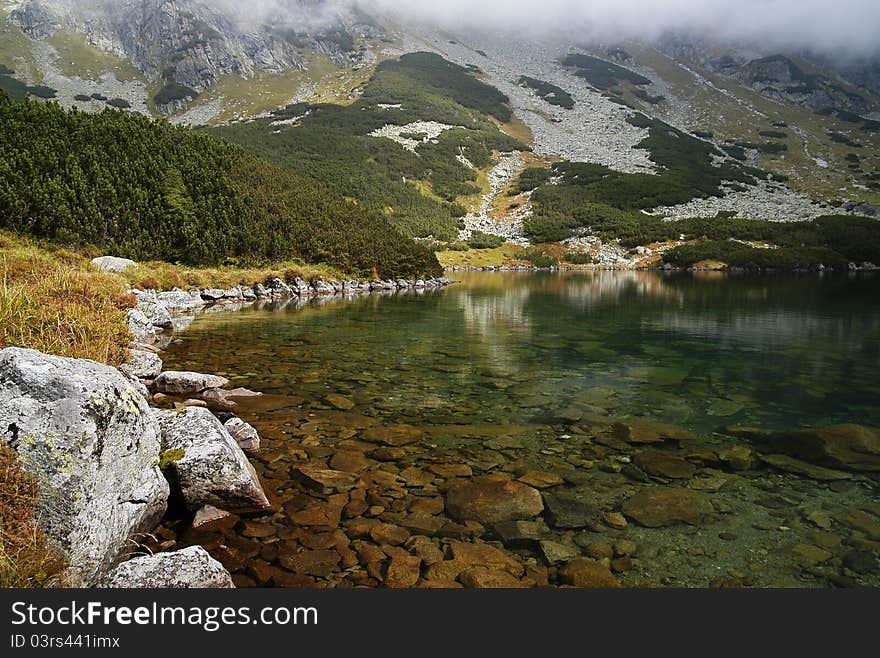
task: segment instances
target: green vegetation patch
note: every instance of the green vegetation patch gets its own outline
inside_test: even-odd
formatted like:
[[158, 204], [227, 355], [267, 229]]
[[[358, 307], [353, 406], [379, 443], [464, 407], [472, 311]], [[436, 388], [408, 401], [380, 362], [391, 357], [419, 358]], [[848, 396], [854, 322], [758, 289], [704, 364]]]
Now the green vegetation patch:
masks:
[[626, 68], [598, 58], [582, 54], [569, 54], [563, 61], [563, 65], [576, 68], [575, 74], [585, 79], [593, 86], [602, 90], [608, 90], [625, 81], [637, 86], [644, 86], [652, 84], [651, 80]]
[[[461, 163], [458, 156], [463, 156], [478, 169], [491, 165], [493, 151], [525, 150], [525, 146], [503, 133], [487, 115], [506, 121], [511, 115], [506, 96], [470, 75], [466, 70], [430, 53], [414, 53], [380, 64], [360, 99], [347, 106], [331, 104], [295, 104], [276, 112], [274, 118], [216, 128], [217, 133], [241, 145], [259, 157], [303, 175], [320, 180], [338, 194], [354, 199], [369, 211], [383, 214], [389, 222], [411, 237], [430, 237], [452, 243], [463, 226], [459, 219], [467, 213], [457, 199], [479, 193], [477, 172]], [[369, 135], [386, 124], [403, 126], [422, 121], [434, 121], [454, 127], [433, 140], [419, 144], [415, 153], [388, 139]], [[277, 127], [274, 120], [303, 117], [295, 126]], [[380, 109], [379, 104], [399, 104], [402, 108], [391, 111]]]
[[505, 238], [479, 231], [473, 231], [471, 237], [467, 242], [468, 246], [474, 249], [494, 249], [499, 247], [506, 242]]
[[[560, 177], [557, 184], [545, 183], [536, 188], [532, 198], [536, 211], [525, 223], [525, 234], [534, 242], [560, 241], [572, 236], [575, 229], [612, 222], [616, 225], [638, 224], [645, 215], [639, 211], [657, 207], [678, 205], [695, 199], [720, 195], [722, 184], [727, 181], [743, 184], [754, 184], [757, 177], [767, 178], [766, 172], [726, 161], [719, 167], [712, 166], [713, 156], [723, 155], [712, 144], [676, 129], [661, 121], [637, 114], [628, 121], [648, 130], [650, 134], [637, 146], [650, 152], [650, 159], [660, 167], [657, 174], [642, 173], [630, 174], [618, 172], [598, 164], [562, 162], [553, 165], [553, 173]], [[523, 181], [521, 176], [520, 188], [530, 186], [534, 180]], [[538, 175], [527, 171], [529, 177]]]
[[380, 215], [343, 199], [318, 182], [255, 159], [239, 147], [207, 133], [155, 121], [140, 115], [109, 110], [99, 114], [63, 109], [56, 104], [30, 102], [14, 103], [0, 94], [0, 210], [0, 227], [73, 246], [92, 245], [135, 260], [160, 260], [191, 265], [217, 265], [232, 259], [243, 266], [299, 258], [307, 262], [328, 264], [353, 275], [411, 276], [440, 273], [434, 254], [390, 226]]
[[3, 92], [15, 101], [22, 101], [29, 96], [45, 99], [51, 99], [56, 97], [57, 90], [48, 86], [40, 85], [28, 85], [15, 78], [10, 74], [0, 73], [0, 92]]
[[518, 84], [534, 90], [538, 96], [550, 104], [568, 109], [573, 109], [575, 104], [574, 100], [568, 92], [558, 86], [527, 76], [523, 76], [519, 78]]
[[200, 95], [197, 91], [172, 79], [165, 81], [163, 86], [153, 97], [153, 103], [157, 106], [163, 106], [178, 101], [191, 101], [196, 99]]

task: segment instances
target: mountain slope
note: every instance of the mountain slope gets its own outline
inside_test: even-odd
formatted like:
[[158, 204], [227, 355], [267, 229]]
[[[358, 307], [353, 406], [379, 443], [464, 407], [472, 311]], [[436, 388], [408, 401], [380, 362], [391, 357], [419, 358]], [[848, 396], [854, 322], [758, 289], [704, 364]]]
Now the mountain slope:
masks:
[[[807, 53], [763, 51], [760, 47], [715, 43], [678, 35], [652, 43], [580, 43], [552, 36], [534, 40], [475, 32], [452, 35], [426, 25], [401, 24], [392, 17], [367, 17], [345, 2], [298, 2], [285, 14], [256, 16], [249, 22], [199, 0], [127, 0], [112, 7], [104, 0], [89, 0], [99, 18], [88, 23], [82, 0], [27, 0], [18, 6], [5, 28], [15, 41], [25, 40], [32, 56], [10, 60], [0, 47], [0, 62], [16, 72], [5, 76], [22, 96], [45, 87], [57, 88], [59, 101], [91, 110], [104, 107], [93, 95], [106, 87], [131, 100], [132, 110], [169, 112], [176, 123], [206, 124], [259, 157], [298, 174], [317, 179], [370, 212], [379, 213], [406, 235], [451, 243], [490, 233], [521, 244], [562, 241], [549, 251], [584, 251], [605, 264], [636, 265], [652, 262], [684, 241], [666, 222], [711, 219], [721, 229], [732, 218], [778, 222], [812, 222], [828, 215], [877, 217], [880, 200], [880, 127], [874, 118], [878, 105], [873, 65], [826, 61]], [[117, 18], [128, 15], [132, 24], [168, 41], [154, 51], [142, 43], [113, 46], [140, 33]], [[96, 46], [124, 56], [100, 75]], [[630, 244], [634, 234], [676, 237], [661, 244]], [[50, 29], [20, 18], [48, 7]], [[71, 100], [72, 91], [81, 87], [88, 93]], [[258, 56], [261, 47], [276, 58]]]
[[29, 101], [15, 103], [0, 94], [0, 227], [70, 245], [94, 245], [137, 260], [161, 260], [196, 265], [268, 263], [298, 257], [312, 263], [325, 263], [357, 275], [412, 276], [438, 273], [437, 261], [429, 251], [396, 231], [383, 219], [330, 192], [315, 181], [258, 161], [232, 144], [203, 133], [112, 110], [92, 114]]

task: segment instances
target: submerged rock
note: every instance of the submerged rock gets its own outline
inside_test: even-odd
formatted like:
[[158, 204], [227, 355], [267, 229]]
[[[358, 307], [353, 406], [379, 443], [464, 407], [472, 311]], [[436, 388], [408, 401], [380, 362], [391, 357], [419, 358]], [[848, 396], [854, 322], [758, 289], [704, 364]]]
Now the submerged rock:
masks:
[[446, 509], [453, 518], [459, 521], [476, 521], [486, 524], [492, 524], [506, 521], [532, 518], [543, 512], [544, 506], [540, 493], [534, 488], [519, 482], [491, 476], [485, 476], [472, 480], [453, 483], [446, 495]]
[[660, 527], [681, 524], [697, 525], [706, 522], [714, 513], [714, 508], [705, 494], [681, 488], [656, 488], [644, 491], [630, 498], [623, 503], [622, 509], [624, 514], [641, 525], [648, 527]]
[[665, 441], [689, 441], [699, 439], [696, 435], [679, 426], [642, 419], [626, 419], [613, 424], [614, 435], [618, 438], [631, 444], [648, 444], [661, 443]]
[[173, 475], [173, 483], [178, 487], [187, 506], [192, 510], [197, 510], [204, 505], [213, 505], [222, 509], [259, 509], [269, 507], [269, 502], [254, 469], [239, 446], [215, 416], [205, 408], [190, 407], [182, 411], [170, 411], [154, 410], [162, 432], [162, 438], [166, 451], [179, 451], [168, 467]]
[[415, 427], [408, 425], [399, 425], [395, 426], [384, 426], [368, 428], [361, 433], [361, 438], [365, 441], [384, 445], [392, 447], [399, 447], [417, 442], [422, 437], [422, 431]]
[[880, 429], [852, 424], [846, 424], [793, 432], [772, 433], [763, 439], [772, 449], [815, 464], [855, 471], [880, 472]]
[[763, 462], [780, 470], [805, 476], [815, 480], [824, 481], [846, 480], [852, 477], [850, 473], [839, 471], [808, 463], [786, 455], [764, 455], [760, 458]]
[[154, 383], [156, 390], [163, 393], [184, 395], [197, 394], [207, 390], [216, 388], [220, 389], [229, 385], [229, 380], [221, 376], [182, 371], [167, 371], [161, 373], [156, 379]]
[[548, 521], [552, 527], [562, 529], [571, 529], [588, 527], [596, 523], [598, 519], [598, 512], [591, 502], [587, 500], [591, 493], [575, 490], [570, 491], [564, 490], [550, 492], [544, 492], [543, 496]]
[[159, 428], [144, 399], [118, 370], [90, 361], [50, 356], [31, 350], [11, 348], [0, 351], [0, 434], [20, 455], [23, 466], [39, 483], [39, 524], [46, 536], [62, 550], [70, 565], [73, 585], [92, 586], [123, 550], [130, 547], [129, 540], [137, 534], [152, 530], [165, 512], [169, 488], [159, 469]]
[[636, 465], [650, 475], [657, 477], [671, 479], [690, 479], [696, 473], [696, 467], [685, 459], [671, 454], [654, 451], [644, 451], [635, 455], [633, 460]]
[[620, 584], [605, 563], [587, 558], [576, 558], [567, 563], [559, 572], [560, 578], [563, 583], [580, 588], [604, 589], [611, 588], [621, 588]]
[[234, 588], [231, 575], [220, 563], [211, 557], [205, 549], [199, 546], [194, 546], [178, 551], [138, 557], [122, 563], [114, 569], [101, 581], [100, 588], [158, 588], [162, 589], [183, 588]]

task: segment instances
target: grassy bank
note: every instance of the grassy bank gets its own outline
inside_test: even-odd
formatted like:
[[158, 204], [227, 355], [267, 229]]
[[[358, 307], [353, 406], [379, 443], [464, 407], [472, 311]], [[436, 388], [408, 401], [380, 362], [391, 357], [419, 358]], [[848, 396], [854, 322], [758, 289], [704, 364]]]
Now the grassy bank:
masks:
[[113, 365], [122, 363], [130, 338], [126, 325], [126, 309], [134, 305], [135, 299], [127, 293], [129, 287], [121, 277], [93, 271], [86, 257], [63, 249], [0, 232], [0, 348], [19, 346], [68, 357], [86, 358]]

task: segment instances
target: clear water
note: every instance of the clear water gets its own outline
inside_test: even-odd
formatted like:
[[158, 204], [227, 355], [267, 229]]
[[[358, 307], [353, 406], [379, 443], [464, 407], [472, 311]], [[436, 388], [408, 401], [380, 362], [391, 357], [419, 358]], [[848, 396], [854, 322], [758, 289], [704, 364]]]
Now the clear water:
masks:
[[[239, 385], [267, 393], [264, 397], [241, 403], [236, 412], [257, 427], [263, 438], [263, 451], [252, 459], [279, 510], [261, 521], [268, 537], [255, 537], [244, 523], [209, 534], [190, 531], [185, 517], [170, 529], [181, 543], [201, 543], [214, 552], [244, 585], [265, 583], [266, 568], [291, 579], [303, 577], [284, 558], [310, 551], [329, 537], [298, 526], [287, 513], [312, 496], [294, 481], [294, 468], [305, 460], [325, 466], [337, 450], [371, 450], [360, 435], [367, 426], [415, 426], [421, 438], [396, 462], [370, 460], [367, 486], [388, 507], [379, 518], [390, 523], [405, 523], [408, 505], [423, 497], [442, 497], [442, 481], [402, 486], [369, 476], [380, 472], [387, 476], [440, 463], [468, 464], [475, 474], [506, 473], [516, 477], [529, 470], [558, 473], [567, 481], [560, 489], [598, 511], [616, 511], [635, 493], [679, 486], [706, 493], [717, 514], [705, 525], [614, 529], [600, 523], [579, 529], [549, 527], [545, 538], [576, 549], [625, 538], [638, 544], [637, 556], [616, 575], [627, 586], [783, 586], [880, 585], [880, 483], [875, 474], [856, 474], [846, 481], [824, 482], [757, 464], [741, 472], [718, 461], [717, 454], [744, 441], [718, 429], [732, 424], [778, 430], [846, 423], [880, 426], [880, 279], [867, 277], [672, 275], [638, 272], [550, 274], [482, 273], [459, 275], [461, 282], [444, 291], [275, 304], [233, 312], [206, 312], [176, 339], [164, 356], [166, 368], [224, 374]], [[633, 479], [624, 466], [645, 447], [614, 444], [589, 427], [592, 419], [636, 417], [680, 425], [701, 438], [660, 449], [695, 464], [695, 475], [688, 480]], [[376, 585], [362, 565], [304, 581], [321, 586]], [[523, 559], [546, 566], [540, 550], [517, 550]], [[343, 519], [334, 536], [346, 543], [347, 520]], [[478, 540], [498, 540], [487, 527]], [[431, 538], [444, 547], [442, 531]]]
[[168, 366], [223, 373], [242, 385], [268, 393], [303, 396], [307, 403], [329, 393], [350, 394], [360, 410], [378, 405], [384, 413], [427, 424], [455, 419], [463, 424], [552, 423], [559, 412], [574, 404], [613, 409], [614, 415], [634, 415], [677, 424], [705, 433], [727, 424], [747, 424], [769, 429], [788, 429], [847, 422], [880, 426], [880, 279], [803, 276], [742, 277], [671, 275], [641, 272], [600, 272], [591, 274], [476, 273], [459, 275], [460, 282], [446, 291], [297, 304], [202, 316], [169, 351]]

